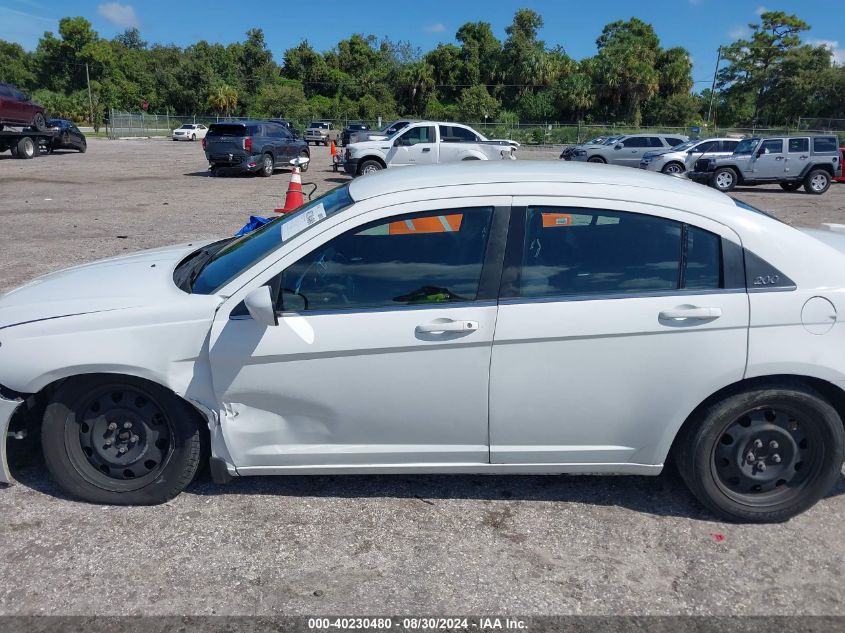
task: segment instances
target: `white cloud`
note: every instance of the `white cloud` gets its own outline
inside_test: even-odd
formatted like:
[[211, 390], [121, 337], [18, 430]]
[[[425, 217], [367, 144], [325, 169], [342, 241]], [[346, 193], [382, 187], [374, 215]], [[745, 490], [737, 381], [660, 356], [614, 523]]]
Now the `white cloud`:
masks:
[[760, 16], [764, 13], [768, 12], [769, 10], [768, 8], [762, 5], [758, 6], [755, 12], [758, 16]]
[[833, 57], [833, 61], [838, 65], [845, 65], [845, 48], [840, 47], [839, 41], [833, 40], [814, 39], [812, 40], [808, 40], [807, 43], [814, 46], [823, 46], [831, 50]]
[[446, 28], [444, 24], [440, 23], [435, 23], [427, 25], [422, 29], [426, 32], [431, 33], [440, 33], [445, 32]]
[[123, 28], [138, 28], [140, 25], [140, 21], [137, 16], [134, 9], [131, 5], [123, 5], [117, 2], [107, 2], [98, 6], [98, 13], [113, 25]]
[[735, 40], [745, 38], [751, 33], [748, 28], [744, 26], [740, 26], [732, 29], [728, 34], [731, 39]]

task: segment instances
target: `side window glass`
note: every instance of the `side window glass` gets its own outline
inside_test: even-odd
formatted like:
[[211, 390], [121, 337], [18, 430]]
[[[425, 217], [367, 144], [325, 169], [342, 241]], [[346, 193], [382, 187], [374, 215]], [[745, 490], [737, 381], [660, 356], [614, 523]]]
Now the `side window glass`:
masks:
[[684, 142], [682, 139], [678, 138], [670, 137], [666, 137], [666, 141], [670, 147], [675, 147], [682, 144]]
[[421, 143], [432, 143], [434, 138], [434, 128], [422, 126], [409, 130], [400, 136], [400, 146], [412, 146]]
[[720, 146], [720, 151], [725, 152], [733, 153], [737, 146], [739, 141], [725, 140], [727, 141], [721, 141]]
[[642, 214], [613, 211], [543, 207], [532, 207], [527, 210], [522, 267], [517, 296], [526, 297], [632, 293], [678, 289], [681, 248], [681, 223]]
[[695, 152], [702, 153], [711, 152], [716, 150], [718, 143], [714, 142], [705, 142], [695, 147]]
[[474, 301], [477, 295], [493, 209], [485, 208], [452, 209], [405, 215], [378, 221], [342, 234], [301, 259], [282, 273], [278, 306], [280, 310], [310, 311], [319, 310], [339, 310], [453, 303]]
[[783, 141], [780, 139], [770, 139], [763, 142], [761, 146], [762, 152], [764, 154], [776, 154], [783, 153]]
[[838, 143], [837, 142], [836, 137], [815, 137], [813, 140], [813, 152], [836, 152]]
[[686, 237], [686, 250], [687, 256], [683, 287], [687, 289], [716, 289], [723, 288], [721, 240], [719, 236], [699, 228], [687, 226]]
[[792, 138], [788, 140], [788, 150], [790, 153], [809, 152], [809, 138]]
[[627, 148], [634, 148], [649, 147], [648, 139], [641, 137], [634, 137], [626, 139], [623, 143], [623, 146]]

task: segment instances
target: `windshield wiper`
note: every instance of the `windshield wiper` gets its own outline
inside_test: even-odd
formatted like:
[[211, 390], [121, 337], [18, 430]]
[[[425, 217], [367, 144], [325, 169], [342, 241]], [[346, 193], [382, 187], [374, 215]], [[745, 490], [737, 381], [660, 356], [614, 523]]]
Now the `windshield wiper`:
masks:
[[194, 252], [178, 266], [174, 274], [174, 281], [179, 288], [186, 292], [190, 293], [195, 282], [205, 267], [216, 255], [221, 250], [236, 237], [230, 237], [210, 244]]

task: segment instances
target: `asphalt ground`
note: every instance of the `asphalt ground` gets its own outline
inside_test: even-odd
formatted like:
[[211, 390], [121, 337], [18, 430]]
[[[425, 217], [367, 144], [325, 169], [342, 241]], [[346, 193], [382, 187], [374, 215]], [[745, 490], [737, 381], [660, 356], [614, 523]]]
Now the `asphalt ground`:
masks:
[[[542, 614], [845, 615], [844, 475], [826, 500], [786, 524], [763, 526], [716, 523], [692, 498], [671, 468], [659, 477], [383, 476], [244, 478], [219, 487], [204, 475], [174, 501], [158, 507], [100, 507], [70, 500], [49, 480], [38, 457], [11, 447], [19, 485], [0, 490], [0, 614], [132, 615], [416, 614]], [[69, 151], [22, 162], [0, 154], [0, 292], [40, 274], [90, 260], [167, 244], [230, 235], [252, 214], [267, 215], [282, 203], [289, 176], [209, 178], [200, 145], [156, 140], [112, 141], [92, 139], [84, 156]], [[845, 185], [835, 185], [821, 197], [766, 187], [739, 189], [735, 195], [793, 224], [845, 223]], [[319, 193], [348, 180], [345, 174], [331, 172], [327, 148], [312, 148], [315, 161], [302, 180], [317, 183]], [[524, 150], [519, 159], [556, 158], [556, 152]]]

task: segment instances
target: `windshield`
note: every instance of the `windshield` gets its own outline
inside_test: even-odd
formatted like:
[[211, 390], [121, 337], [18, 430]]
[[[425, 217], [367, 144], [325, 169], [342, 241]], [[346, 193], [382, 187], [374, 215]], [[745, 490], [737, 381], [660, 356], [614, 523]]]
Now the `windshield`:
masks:
[[609, 137], [600, 144], [605, 145], [611, 145], [615, 143], [619, 140], [623, 138], [623, 136], [619, 135], [617, 136], [613, 136]]
[[751, 139], [745, 139], [741, 141], [737, 146], [733, 153], [736, 154], [751, 154], [759, 140], [760, 139], [753, 138]]
[[327, 123], [319, 122], [314, 122], [309, 125], [309, 128], [314, 129], [325, 129], [329, 126], [328, 125]]
[[685, 151], [692, 148], [702, 142], [698, 140], [691, 140], [693, 141], [688, 141], [676, 146], [672, 147], [672, 151]]
[[192, 129], [193, 127], [193, 125], [189, 124], [183, 124], [180, 129]]
[[195, 277], [191, 290], [195, 294], [211, 294], [217, 291], [248, 268], [262, 259], [299, 233], [326, 218], [352, 205], [353, 201], [348, 192], [348, 185], [343, 185], [311, 201], [294, 213], [286, 214], [272, 221], [260, 228], [241, 237], [230, 241], [212, 257], [201, 271]]

